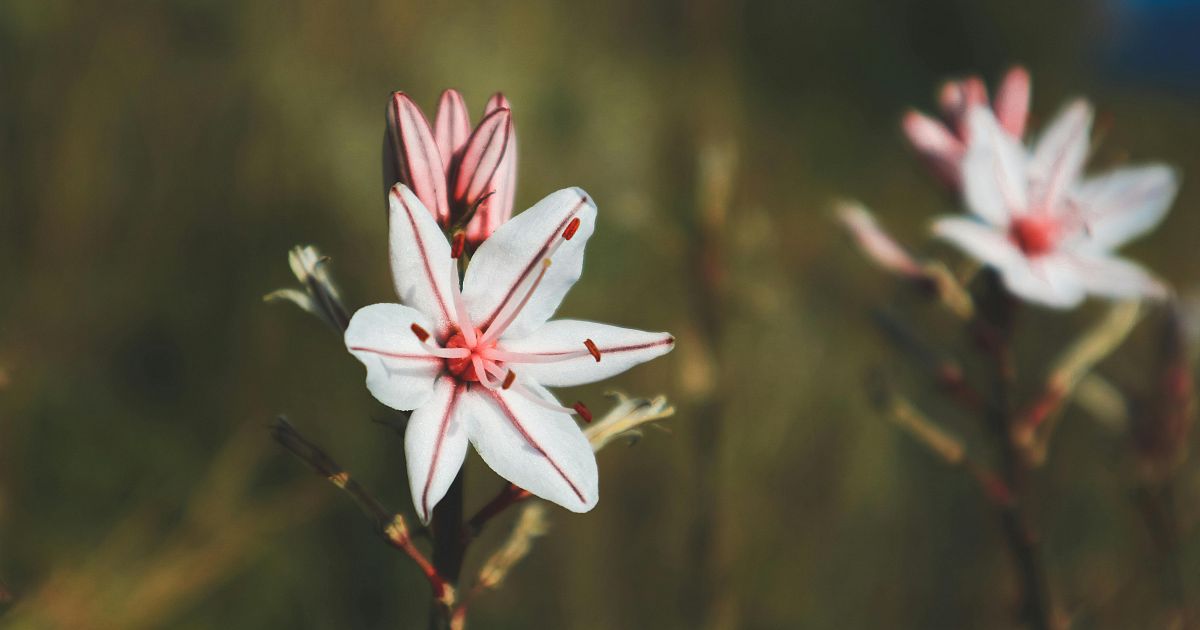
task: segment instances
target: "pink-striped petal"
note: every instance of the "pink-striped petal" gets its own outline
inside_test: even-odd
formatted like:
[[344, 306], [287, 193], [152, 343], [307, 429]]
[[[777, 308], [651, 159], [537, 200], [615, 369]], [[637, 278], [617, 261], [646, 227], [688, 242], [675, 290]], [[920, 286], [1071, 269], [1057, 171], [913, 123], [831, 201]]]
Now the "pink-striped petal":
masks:
[[1030, 201], [1035, 207], [1053, 211], [1059, 208], [1061, 200], [1079, 177], [1088, 153], [1089, 135], [1093, 114], [1090, 104], [1083, 100], [1077, 100], [1068, 104], [1037, 140], [1028, 168], [1028, 175], [1030, 183]]
[[431, 326], [431, 320], [415, 309], [397, 304], [375, 304], [359, 309], [353, 316], [344, 335], [345, 346], [367, 369], [366, 386], [373, 396], [383, 404], [398, 410], [410, 410], [420, 407], [433, 395], [434, 382], [445, 362], [428, 354], [411, 331], [412, 323], [425, 328]]
[[1168, 288], [1151, 273], [1141, 266], [1125, 259], [1109, 255], [1074, 252], [1064, 260], [1073, 268], [1083, 288], [1089, 293], [1115, 299], [1137, 299], [1141, 298], [1162, 299], [1168, 296]]
[[389, 251], [394, 285], [401, 302], [424, 313], [435, 324], [431, 330], [436, 333], [439, 340], [443, 340], [454, 319], [454, 314], [449, 273], [451, 256], [450, 245], [431, 215], [412, 191], [401, 183], [392, 188], [390, 196], [389, 235]]
[[942, 180], [951, 185], [958, 185], [960, 181], [960, 165], [965, 152], [965, 146], [944, 124], [916, 111], [908, 111], [902, 119], [902, 128], [910, 143], [926, 160]]
[[[532, 354], [547, 359], [564, 356], [574, 356], [566, 360], [541, 363], [513, 364], [509, 366], [522, 377], [531, 379], [543, 385], [555, 387], [574, 386], [603, 380], [671, 351], [676, 341], [671, 334], [660, 332], [649, 332], [578, 320], [555, 320], [545, 323], [526, 338], [505, 341], [501, 348], [506, 351]], [[591, 354], [584, 342], [591, 341], [599, 359]]]
[[1026, 259], [1021, 263], [999, 268], [1004, 285], [1014, 295], [1028, 302], [1052, 308], [1064, 310], [1076, 307], [1083, 301], [1087, 293], [1083, 283], [1075, 267], [1062, 252]]
[[1105, 251], [1116, 248], [1156, 227], [1164, 218], [1178, 191], [1179, 178], [1175, 169], [1159, 164], [1137, 167], [1122, 168], [1085, 181], [1072, 197], [1081, 210], [1087, 236], [1085, 242], [1090, 249]]
[[[513, 390], [491, 390], [481, 387], [473, 387], [463, 395], [463, 415], [470, 440], [481, 457], [497, 474], [531, 493], [575, 512], [590, 511], [598, 502], [598, 472], [594, 454], [585, 436], [571, 416], [542, 407]], [[558, 404], [550, 393], [535, 383], [527, 383], [526, 387], [534, 394], [553, 404]]]
[[1029, 73], [1025, 68], [1018, 66], [1009, 70], [1003, 79], [997, 91], [993, 108], [1001, 125], [1009, 134], [1018, 139], [1023, 136], [1028, 118], [1031, 89], [1031, 81]]
[[394, 92], [387, 111], [387, 138], [388, 146], [385, 152], [385, 178], [387, 187], [399, 181], [411, 188], [436, 220], [443, 223], [449, 219], [449, 211], [446, 176], [439, 151], [428, 122], [423, 113], [404, 92]]
[[499, 168], [512, 131], [511, 114], [509, 110], [501, 109], [493, 112], [484, 118], [472, 134], [463, 150], [452, 188], [455, 207], [465, 210], [473, 206], [480, 198], [494, 191], [494, 176]]
[[468, 444], [467, 433], [461, 411], [461, 395], [467, 387], [455, 378], [443, 376], [437, 380], [430, 399], [411, 414], [405, 431], [405, 448], [408, 476], [414, 505], [422, 523], [428, 524], [434, 507], [443, 498], [464, 462]]
[[434, 137], [445, 173], [448, 178], [455, 165], [456, 160], [471, 134], [470, 118], [463, 98], [459, 92], [448, 88], [441, 96], [434, 126]]
[[[505, 338], [525, 337], [550, 318], [567, 292], [581, 274], [585, 244], [593, 231], [597, 207], [583, 190], [571, 188], [555, 192], [501, 226], [477, 250], [465, 274], [462, 293], [473, 323], [485, 330], [495, 323], [506, 304], [523, 298], [536, 277], [543, 269], [543, 261], [553, 250], [552, 263], [527, 304], [507, 329]], [[569, 239], [564, 239], [564, 233], [576, 218], [580, 221]]]
[[963, 162], [963, 192], [969, 208], [977, 215], [992, 224], [1001, 227], [1007, 227], [1011, 216], [1025, 213], [1028, 206], [1027, 185], [1027, 157], [1023, 146], [1001, 129], [991, 111], [984, 106], [976, 106], [968, 114], [971, 138]]
[[937, 219], [931, 228], [935, 235], [952, 243], [982, 263], [1001, 269], [1021, 263], [1024, 256], [1020, 250], [1003, 231], [968, 218], [950, 216]]
[[[515, 131], [515, 123], [509, 123], [514, 125], [510, 130], [504, 154], [488, 188], [496, 191], [482, 203], [475, 217], [467, 227], [467, 238], [473, 243], [479, 244], [512, 216], [514, 206], [517, 163], [517, 135]], [[489, 100], [485, 109], [485, 116], [501, 109], [511, 110], [510, 104], [502, 93], [496, 93]]]

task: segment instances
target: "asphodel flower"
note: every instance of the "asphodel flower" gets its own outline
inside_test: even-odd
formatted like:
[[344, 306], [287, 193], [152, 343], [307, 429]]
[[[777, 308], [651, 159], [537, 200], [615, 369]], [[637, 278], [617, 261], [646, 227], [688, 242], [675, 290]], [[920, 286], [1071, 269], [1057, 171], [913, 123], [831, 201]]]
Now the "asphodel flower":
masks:
[[[960, 175], [962, 161], [966, 154], [971, 132], [967, 113], [976, 106], [988, 107], [988, 96], [985, 84], [977, 75], [964, 79], [945, 82], [938, 96], [943, 118], [939, 120], [914, 110], [907, 112], [902, 120], [902, 129], [912, 145], [929, 164], [939, 178], [956, 189], [961, 184]], [[1001, 82], [991, 106], [1002, 130], [1013, 139], [1020, 140], [1024, 134], [1028, 117], [1031, 86], [1029, 73], [1021, 66], [1009, 70]]]
[[517, 159], [516, 139], [509, 104], [503, 94], [497, 93], [488, 100], [481, 121], [473, 128], [462, 96], [456, 90], [446, 90], [441, 96], [435, 121], [432, 128], [419, 107], [403, 92], [393, 92], [387, 111], [387, 127], [384, 149], [384, 183], [386, 192], [397, 182], [407, 185], [446, 232], [463, 231], [467, 250], [472, 251], [513, 214]]
[[1176, 172], [1162, 164], [1117, 168], [1100, 176], [1084, 178], [1082, 172], [1089, 150], [1089, 133], [1094, 112], [1085, 100], [1070, 103], [1029, 150], [1004, 129], [989, 109], [978, 105], [969, 112], [970, 144], [963, 162], [962, 177], [965, 202], [975, 217], [944, 217], [934, 223], [934, 232], [998, 271], [1010, 292], [1026, 300], [1057, 308], [1070, 308], [1080, 303], [1087, 294], [1123, 299], [1165, 296], [1167, 288], [1139, 265], [1117, 256], [1113, 250], [1153, 228], [1163, 219], [1178, 189]]
[[346, 348], [367, 366], [367, 387], [380, 402], [399, 410], [413, 410], [404, 436], [410, 487], [418, 515], [426, 522], [460, 469], [470, 443], [495, 472], [525, 490], [579, 513], [592, 509], [598, 500], [598, 474], [593, 449], [571, 415], [590, 421], [590, 411], [581, 403], [564, 407], [546, 387], [574, 386], [604, 379], [672, 350], [675, 340], [670, 334], [646, 332], [579, 320], [548, 320], [582, 272], [584, 247], [593, 230], [597, 207], [580, 188], [562, 189], [499, 227], [476, 251], [460, 283], [459, 254], [443, 234], [430, 211], [411, 189], [400, 183], [390, 193], [390, 260], [395, 287], [402, 304], [374, 304], [354, 314], [345, 335]]

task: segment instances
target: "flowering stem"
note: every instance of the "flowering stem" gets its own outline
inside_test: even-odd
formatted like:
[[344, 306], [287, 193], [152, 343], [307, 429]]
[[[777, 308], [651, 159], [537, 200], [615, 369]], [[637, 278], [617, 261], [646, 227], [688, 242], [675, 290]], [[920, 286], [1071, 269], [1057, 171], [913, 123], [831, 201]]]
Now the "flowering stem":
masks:
[[1009, 342], [1012, 331], [1012, 309], [1016, 306], [992, 273], [983, 278], [988, 292], [983, 301], [986, 307], [975, 322], [977, 338], [992, 360], [992, 396], [986, 408], [986, 419], [994, 433], [1000, 452], [1002, 480], [1011, 493], [1011, 500], [1000, 506], [1001, 523], [1008, 547], [1017, 568], [1022, 587], [1022, 618], [1032, 630], [1048, 630], [1052, 627], [1050, 599], [1037, 536], [1031, 528], [1023, 506], [1027, 495], [1027, 472], [1025, 461], [1012, 439], [1013, 413], [1011, 400], [1015, 371]]
[[[460, 575], [466, 547], [463, 536], [463, 511], [464, 495], [463, 490], [465, 466], [459, 471], [443, 499], [434, 507], [432, 520], [433, 548], [433, 565], [437, 573], [451, 585], [456, 585]], [[449, 628], [450, 620], [449, 610], [435, 598], [431, 603], [429, 629], [434, 630]]]
[[1194, 627], [1186, 605], [1185, 580], [1183, 570], [1178, 560], [1179, 540], [1179, 530], [1176, 518], [1173, 485], [1169, 479], [1158, 483], [1146, 483], [1137, 488], [1134, 498], [1153, 540], [1157, 552], [1165, 588], [1174, 602], [1179, 616], [1179, 627], [1186, 630]]
[[473, 516], [467, 521], [463, 533], [465, 545], [479, 535], [490, 520], [503, 512], [508, 508], [527, 499], [531, 496], [529, 492], [511, 483], [507, 483], [494, 498], [485, 505]]
[[413, 543], [405, 521], [402, 516], [385, 508], [380, 501], [321, 449], [305, 438], [283, 417], [279, 417], [271, 426], [272, 437], [282, 446], [355, 500], [359, 507], [374, 520], [377, 530], [389, 545], [405, 553], [422, 571], [430, 583], [435, 604], [448, 611], [453, 605], [455, 596], [452, 582], [445, 580], [435, 567]]

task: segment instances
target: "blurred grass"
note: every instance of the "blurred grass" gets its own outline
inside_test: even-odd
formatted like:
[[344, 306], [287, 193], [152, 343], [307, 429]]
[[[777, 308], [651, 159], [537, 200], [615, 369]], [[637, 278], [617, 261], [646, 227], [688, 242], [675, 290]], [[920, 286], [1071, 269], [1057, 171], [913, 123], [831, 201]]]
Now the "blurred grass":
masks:
[[[444, 86], [461, 88], [475, 112], [494, 89], [511, 97], [521, 144], [518, 206], [568, 184], [586, 187], [602, 209], [584, 277], [560, 312], [679, 335], [677, 352], [578, 395], [593, 401], [607, 388], [670, 396], [681, 408], [668, 436], [652, 432], [633, 449], [612, 448], [601, 455], [603, 501], [586, 517], [551, 511], [552, 530], [504, 587], [473, 610], [478, 627], [694, 627], [705, 620], [746, 627], [1005, 627], [1016, 592], [994, 530], [970, 487], [878, 419], [865, 402], [861, 375], [887, 358], [864, 311], [889, 295], [888, 283], [851, 252], [828, 218], [831, 197], [860, 197], [905, 239], [919, 243], [929, 217], [953, 208], [908, 153], [895, 124], [906, 106], [930, 109], [939, 79], [972, 70], [994, 77], [1011, 62], [1026, 62], [1034, 73], [1035, 117], [1044, 121], [1069, 94], [1090, 94], [1115, 123], [1094, 163], [1160, 159], [1180, 166], [1186, 186], [1164, 228], [1129, 251], [1183, 289], [1196, 285], [1198, 94], [1177, 83], [1143, 80], [1128, 52], [1116, 69], [1109, 53], [1132, 26], [1116, 4], [980, 2], [610, 2], [574, 5], [544, 0], [468, 3], [53, 2], [14, 0], [0, 6], [0, 364], [11, 381], [0, 393], [0, 576], [28, 608], [66, 575], [81, 586], [50, 590], [87, 614], [60, 627], [413, 627], [424, 619], [427, 587], [412, 568], [378, 543], [357, 511], [268, 443], [266, 423], [282, 410], [395, 506], [408, 506], [401, 440], [368, 419], [387, 415], [362, 387], [361, 368], [320, 324], [291, 308], [261, 304], [261, 294], [290, 282], [284, 256], [296, 242], [319, 243], [353, 306], [390, 299], [378, 157], [386, 93], [402, 88], [430, 109]], [[1147, 535], [1133, 510], [1125, 439], [1069, 414], [1043, 479], [1039, 507], [1057, 593], [1088, 627], [1137, 627], [1163, 607]], [[696, 296], [694, 247], [708, 206], [699, 166], [714, 152], [732, 164], [725, 224], [717, 236], [727, 273], [718, 314]], [[133, 609], [126, 596], [178, 556], [179, 539], [237, 556], [186, 594]], [[1100, 308], [1066, 316], [1030, 312], [1022, 321], [1021, 362], [1034, 370]], [[482, 502], [500, 482], [472, 457], [467, 496]], [[1104, 366], [1126, 385], [1145, 386], [1122, 356], [1139, 357], [1137, 339]], [[1179, 486], [1185, 506], [1200, 496], [1200, 479], [1191, 468]], [[1200, 567], [1196, 544], [1189, 544], [1185, 567]], [[719, 339], [704, 322], [719, 314]], [[249, 453], [235, 466], [220, 454]]]

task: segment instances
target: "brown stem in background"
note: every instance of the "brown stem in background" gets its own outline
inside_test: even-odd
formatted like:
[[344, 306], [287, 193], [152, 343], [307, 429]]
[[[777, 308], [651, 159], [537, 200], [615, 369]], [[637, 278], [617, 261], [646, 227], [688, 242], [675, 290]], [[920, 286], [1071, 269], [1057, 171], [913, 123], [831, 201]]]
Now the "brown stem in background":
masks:
[[1134, 494], [1134, 500], [1147, 526], [1156, 550], [1164, 586], [1176, 607], [1181, 630], [1187, 630], [1194, 627], [1192, 619], [1187, 607], [1186, 598], [1185, 575], [1178, 559], [1180, 538], [1178, 522], [1176, 515], [1173, 484], [1170, 479], [1157, 484], [1144, 484], [1138, 487]]
[[999, 451], [1002, 478], [1013, 498], [1000, 509], [1001, 523], [1008, 547], [1016, 566], [1022, 587], [1022, 619], [1032, 630], [1049, 630], [1054, 627], [1051, 603], [1037, 535], [1030, 526], [1024, 505], [1028, 495], [1028, 468], [1012, 437], [1014, 416], [1011, 399], [1015, 373], [1010, 344], [1016, 304], [1003, 288], [994, 273], [988, 271], [982, 279], [985, 293], [980, 301], [979, 316], [974, 323], [975, 338], [991, 359], [992, 375], [992, 395], [985, 412], [987, 423], [994, 434]]

